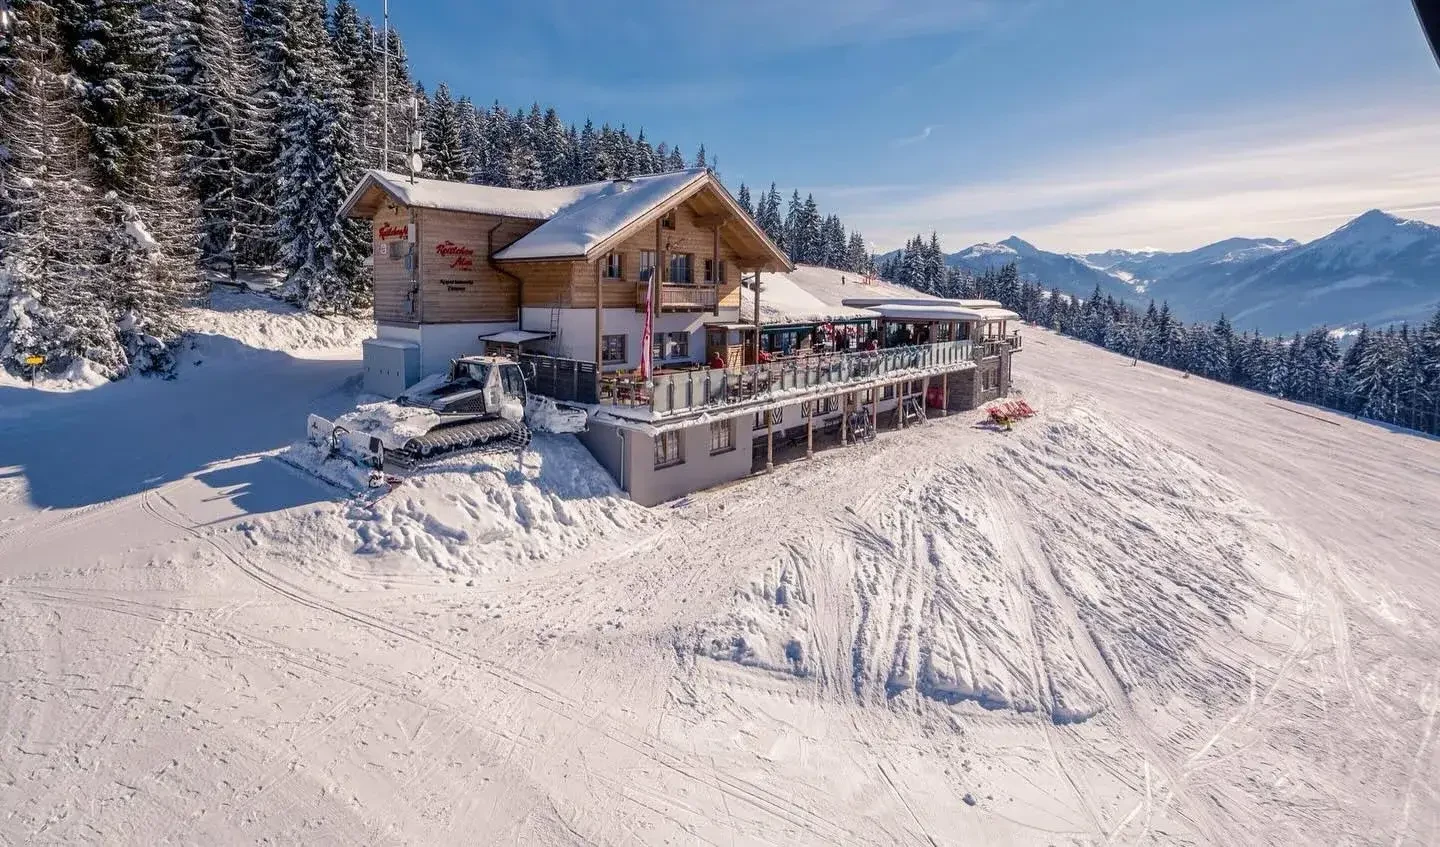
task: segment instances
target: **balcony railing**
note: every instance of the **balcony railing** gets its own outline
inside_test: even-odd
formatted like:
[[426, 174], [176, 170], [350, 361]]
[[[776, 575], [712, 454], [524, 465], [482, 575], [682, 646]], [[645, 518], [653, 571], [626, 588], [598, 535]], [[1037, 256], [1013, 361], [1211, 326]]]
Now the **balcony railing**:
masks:
[[1007, 347], [1012, 352], [1019, 351], [1023, 345], [1023, 336], [1017, 331], [1007, 336], [988, 337], [978, 341], [974, 342], [973, 355], [976, 360], [1001, 356]]
[[[719, 299], [718, 286], [711, 284], [662, 283], [659, 287], [658, 296], [658, 309], [663, 312], [675, 312], [694, 311], [698, 312], [713, 311], [717, 308]], [[644, 311], [646, 295], [646, 284], [637, 284], [636, 297], [636, 311]]]
[[826, 387], [863, 383], [891, 378], [897, 380], [929, 370], [958, 369], [971, 361], [971, 344], [968, 340], [852, 353], [800, 357], [733, 369], [704, 369], [656, 375], [649, 386], [637, 377], [604, 376], [601, 387], [601, 403], [648, 410], [660, 417], [707, 409], [792, 396], [798, 401]]

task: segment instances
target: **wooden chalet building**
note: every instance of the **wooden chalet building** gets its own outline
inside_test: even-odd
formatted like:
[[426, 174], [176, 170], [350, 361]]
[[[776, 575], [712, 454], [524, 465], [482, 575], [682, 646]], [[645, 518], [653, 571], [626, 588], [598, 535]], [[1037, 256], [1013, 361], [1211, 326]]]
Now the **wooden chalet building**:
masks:
[[[1019, 336], [1004, 334], [1013, 313], [983, 311], [999, 305], [930, 300], [918, 306], [900, 302], [915, 292], [855, 284], [837, 296], [821, 268], [794, 268], [708, 169], [691, 170], [531, 192], [369, 172], [347, 198], [342, 214], [370, 221], [373, 237], [377, 337], [365, 344], [365, 387], [391, 397], [461, 355], [489, 352], [518, 354], [532, 369], [531, 390], [588, 408], [591, 420], [581, 439], [631, 497], [647, 506], [739, 478], [791, 456], [872, 433], [877, 426], [905, 426], [934, 413], [969, 408], [1008, 390], [1010, 352], [1019, 348]], [[654, 371], [648, 380], [637, 375], [649, 303]]]

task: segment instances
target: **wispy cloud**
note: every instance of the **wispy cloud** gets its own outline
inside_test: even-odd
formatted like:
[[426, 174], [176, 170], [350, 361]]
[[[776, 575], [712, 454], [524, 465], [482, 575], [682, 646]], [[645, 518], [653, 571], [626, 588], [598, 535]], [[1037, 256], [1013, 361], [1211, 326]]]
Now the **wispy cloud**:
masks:
[[845, 219], [882, 244], [898, 245], [913, 232], [936, 229], [952, 249], [1017, 233], [1051, 250], [1080, 250], [1148, 244], [1167, 249], [1183, 249], [1233, 235], [1269, 235], [1307, 239], [1321, 235], [1353, 216], [1375, 207], [1433, 218], [1440, 194], [1440, 118], [1427, 102], [1347, 115], [1316, 113], [1262, 124], [1222, 122], [1212, 129], [1137, 141], [1125, 149], [1092, 150], [1063, 161], [1054, 161], [1007, 178], [967, 181], [922, 191], [896, 189], [885, 194], [821, 195], [840, 207]]
[[898, 138], [893, 141], [891, 145], [897, 147], [908, 146], [919, 143], [928, 139], [931, 135], [934, 127], [927, 125], [916, 135]]

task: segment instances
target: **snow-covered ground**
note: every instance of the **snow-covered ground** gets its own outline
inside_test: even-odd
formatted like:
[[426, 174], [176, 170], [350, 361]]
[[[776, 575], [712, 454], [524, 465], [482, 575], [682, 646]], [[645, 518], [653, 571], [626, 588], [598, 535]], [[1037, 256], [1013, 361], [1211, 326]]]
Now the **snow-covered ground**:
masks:
[[6, 841], [97, 842], [928, 844], [1430, 844], [1440, 840], [1440, 543], [1440, 443], [1146, 366], [1037, 330], [1017, 359], [1018, 384], [1041, 414], [1004, 434], [965, 413], [650, 511], [627, 501], [571, 435], [540, 436], [526, 456], [453, 460], [380, 497], [348, 500], [269, 455], [301, 435], [307, 411], [334, 416], [358, 395], [358, 351], [300, 354], [223, 340], [239, 333], [221, 321], [198, 365], [173, 382], [134, 380], [72, 395], [0, 388], [0, 834]]

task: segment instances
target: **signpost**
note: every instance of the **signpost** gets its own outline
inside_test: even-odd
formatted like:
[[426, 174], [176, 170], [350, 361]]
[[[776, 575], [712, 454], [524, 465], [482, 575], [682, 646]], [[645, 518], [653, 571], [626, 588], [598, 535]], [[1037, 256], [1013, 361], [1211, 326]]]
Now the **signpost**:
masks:
[[32, 355], [25, 358], [24, 363], [30, 367], [30, 381], [33, 386], [36, 372], [39, 366], [43, 365], [46, 361], [44, 356], [40, 355]]

